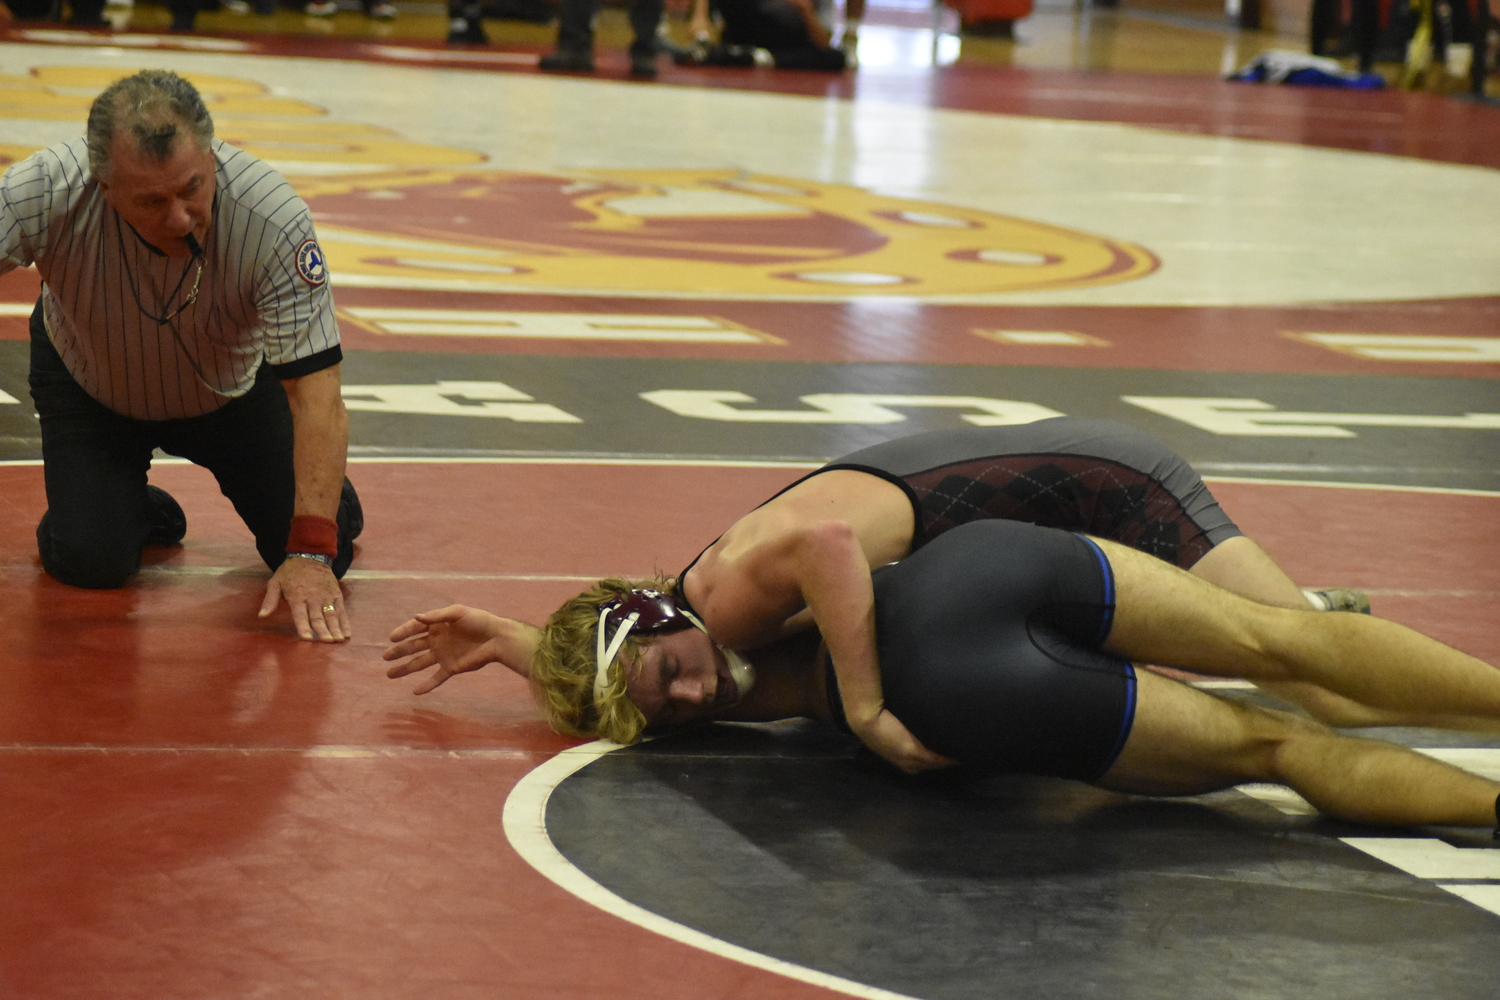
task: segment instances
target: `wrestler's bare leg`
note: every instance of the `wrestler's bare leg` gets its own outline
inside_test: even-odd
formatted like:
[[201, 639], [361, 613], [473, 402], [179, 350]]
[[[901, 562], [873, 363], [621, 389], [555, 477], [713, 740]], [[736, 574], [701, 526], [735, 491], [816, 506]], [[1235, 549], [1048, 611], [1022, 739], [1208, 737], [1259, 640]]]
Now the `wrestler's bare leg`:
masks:
[[1500, 733], [1500, 671], [1477, 659], [1391, 621], [1359, 614], [1298, 611], [1267, 606], [1241, 598], [1154, 558], [1115, 543], [1096, 539], [1114, 569], [1117, 597], [1115, 620], [1105, 648], [1138, 661], [1165, 665], [1214, 676], [1241, 677], [1258, 683], [1309, 683], [1381, 713], [1387, 723]]
[[1228, 701], [1154, 674], [1138, 673], [1137, 707], [1132, 731], [1119, 757], [1097, 785], [1121, 792], [1155, 795], [1197, 794], [1249, 782], [1272, 782], [1290, 786], [1323, 812], [1354, 821], [1387, 824], [1494, 825], [1500, 785], [1394, 744], [1345, 736], [1299, 716]]
[[1264, 604], [1292, 609], [1310, 609], [1310, 605], [1298, 587], [1265, 550], [1247, 536], [1240, 535], [1226, 540], [1213, 547], [1190, 568], [1189, 572], [1230, 592]]
[[[1311, 610], [1301, 590], [1257, 543], [1245, 536], [1237, 536], [1219, 543], [1190, 568], [1189, 572], [1219, 587], [1259, 603], [1296, 610]], [[1388, 713], [1379, 712], [1314, 685], [1295, 682], [1265, 682], [1258, 685], [1270, 693], [1300, 707], [1325, 724], [1341, 727], [1362, 727], [1400, 724]]]

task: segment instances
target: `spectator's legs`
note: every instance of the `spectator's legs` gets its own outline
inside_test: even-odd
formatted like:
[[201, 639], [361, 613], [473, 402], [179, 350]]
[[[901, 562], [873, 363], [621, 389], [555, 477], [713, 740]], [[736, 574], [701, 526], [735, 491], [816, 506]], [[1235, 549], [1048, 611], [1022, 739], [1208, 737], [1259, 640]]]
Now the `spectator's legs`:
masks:
[[481, 13], [482, 9], [479, 0], [450, 0], [448, 5], [450, 24], [447, 39], [448, 43], [486, 44], [488, 39], [483, 27]]
[[739, 49], [767, 49], [778, 68], [838, 71], [845, 68], [846, 58], [841, 50], [819, 48], [811, 36], [801, 13], [785, 0], [720, 0], [719, 9], [725, 23], [721, 43], [728, 51], [722, 58], [733, 63]]
[[788, 47], [798, 43], [811, 44], [799, 14], [794, 7], [782, 0], [718, 0], [717, 8], [723, 19], [724, 26], [720, 41], [724, 46], [742, 46], [752, 48]]
[[629, 8], [630, 19], [634, 33], [634, 39], [629, 51], [632, 74], [644, 76], [656, 75], [655, 61], [658, 49], [657, 36], [664, 8], [664, 0], [631, 0]]
[[170, 0], [169, 5], [171, 16], [171, 30], [180, 31], [190, 31], [194, 29], [196, 16], [199, 8], [199, 0]]
[[71, 0], [71, 11], [67, 23], [77, 26], [103, 26], [109, 24], [103, 16], [104, 0]]
[[782, 69], [819, 70], [835, 72], [844, 70], [847, 66], [847, 57], [842, 49], [820, 49], [813, 46], [788, 49], [770, 49], [776, 67]]
[[562, 0], [558, 11], [559, 23], [555, 53], [543, 58], [540, 64], [545, 69], [592, 69], [592, 55], [594, 32], [594, 20], [599, 8], [599, 0]]
[[1380, 31], [1380, 20], [1379, 7], [1376, 0], [1351, 0], [1351, 21], [1350, 28], [1358, 58], [1359, 72], [1366, 73], [1372, 72], [1375, 52]]

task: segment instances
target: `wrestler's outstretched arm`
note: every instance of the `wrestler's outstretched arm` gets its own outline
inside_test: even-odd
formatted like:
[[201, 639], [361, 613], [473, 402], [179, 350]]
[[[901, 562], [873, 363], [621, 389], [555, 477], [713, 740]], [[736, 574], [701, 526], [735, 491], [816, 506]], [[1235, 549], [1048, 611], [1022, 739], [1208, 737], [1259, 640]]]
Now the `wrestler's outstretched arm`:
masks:
[[461, 605], [451, 606], [421, 613], [394, 629], [388, 638], [392, 644], [383, 654], [383, 659], [390, 661], [403, 660], [387, 670], [387, 677], [399, 678], [436, 666], [437, 670], [414, 689], [415, 694], [426, 694], [456, 674], [479, 669], [491, 663], [499, 663], [529, 679], [531, 659], [539, 641], [540, 631], [534, 626]]
[[830, 520], [790, 527], [762, 538], [737, 553], [721, 555], [698, 568], [695, 603], [712, 638], [729, 648], [750, 649], [782, 636], [785, 623], [798, 620], [798, 613], [804, 606], [822, 634], [834, 666], [849, 728], [873, 751], [909, 773], [945, 766], [952, 762], [926, 749], [884, 705], [875, 635], [874, 600], [869, 563], [855, 531], [846, 521]]

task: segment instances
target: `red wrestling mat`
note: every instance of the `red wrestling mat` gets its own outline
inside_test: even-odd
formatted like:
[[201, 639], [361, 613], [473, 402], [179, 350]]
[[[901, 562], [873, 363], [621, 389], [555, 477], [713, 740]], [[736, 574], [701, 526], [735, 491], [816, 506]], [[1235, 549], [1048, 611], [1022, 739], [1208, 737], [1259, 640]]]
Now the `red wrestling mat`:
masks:
[[[266, 626], [253, 617], [264, 578], [247, 534], [203, 470], [159, 465], [152, 478], [181, 498], [190, 522], [186, 546], [162, 555], [122, 592], [86, 592], [55, 585], [37, 569], [31, 532], [43, 505], [39, 466], [0, 466], [0, 606], [8, 653], [0, 665], [0, 794], [13, 821], [0, 853], [7, 903], [0, 921], [0, 992], [19, 997], [109, 996], [113, 999], [243, 995], [263, 984], [328, 997], [442, 997], [801, 998], [832, 994], [672, 943], [580, 903], [527, 867], [502, 838], [499, 813], [512, 785], [535, 766], [576, 742], [553, 735], [538, 721], [524, 684], [499, 668], [460, 678], [420, 700], [383, 675], [382, 636], [412, 612], [457, 601], [536, 620], [590, 577], [678, 570], [725, 525], [801, 470], [592, 465], [364, 463], [350, 467], [367, 506], [367, 530], [347, 587], [357, 638], [330, 648], [293, 641], [284, 616]], [[1493, 660], [1500, 660], [1500, 570], [1483, 554], [1500, 518], [1500, 497], [1227, 483], [1214, 487], [1232, 513], [1303, 583], [1369, 587], [1378, 610]]]

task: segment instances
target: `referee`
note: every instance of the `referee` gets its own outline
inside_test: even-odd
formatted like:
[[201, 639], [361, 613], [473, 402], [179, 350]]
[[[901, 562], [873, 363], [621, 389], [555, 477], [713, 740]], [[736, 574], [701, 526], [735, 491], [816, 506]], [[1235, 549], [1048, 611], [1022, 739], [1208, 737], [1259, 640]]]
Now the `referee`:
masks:
[[273, 570], [259, 612], [265, 618], [285, 599], [300, 637], [334, 643], [353, 634], [338, 580], [348, 568], [363, 518], [358, 498], [345, 476], [348, 419], [341, 398], [341, 351], [327, 271], [307, 207], [283, 177], [265, 163], [214, 138], [214, 125], [198, 91], [175, 73], [146, 70], [116, 82], [101, 93], [90, 108], [86, 138], [51, 146], [12, 166], [0, 179], [0, 272], [34, 263], [44, 282], [31, 322], [30, 387], [40, 421], [48, 508], [36, 531], [43, 568], [65, 584], [89, 588], [120, 588], [139, 567], [144, 545], [177, 545], [187, 529], [182, 509], [170, 495], [146, 481], [154, 448], [207, 467], [253, 534], [261, 556]]

